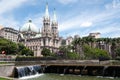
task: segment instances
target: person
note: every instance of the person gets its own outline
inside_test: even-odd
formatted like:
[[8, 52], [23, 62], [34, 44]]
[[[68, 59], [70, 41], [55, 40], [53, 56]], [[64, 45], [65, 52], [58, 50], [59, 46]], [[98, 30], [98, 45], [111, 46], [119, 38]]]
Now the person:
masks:
[[4, 51], [2, 51], [2, 54], [5, 55], [7, 53]]

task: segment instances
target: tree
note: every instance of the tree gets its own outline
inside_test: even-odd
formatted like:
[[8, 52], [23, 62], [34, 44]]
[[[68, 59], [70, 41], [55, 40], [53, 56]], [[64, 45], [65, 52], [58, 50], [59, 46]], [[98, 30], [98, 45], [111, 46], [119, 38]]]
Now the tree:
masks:
[[26, 48], [23, 44], [19, 43], [18, 44], [18, 52], [20, 52], [25, 48]]
[[23, 48], [20, 53], [20, 55], [31, 56], [33, 56], [33, 51], [27, 48]]
[[57, 54], [60, 54], [56, 56], [59, 57], [61, 56], [61, 58], [66, 59], [80, 59], [80, 55], [76, 53], [73, 51], [71, 51], [73, 47], [74, 46], [67, 45], [69, 46], [61, 46], [59, 50], [59, 53]]
[[75, 39], [72, 43], [72, 45], [75, 47], [73, 48], [75, 52], [77, 52], [78, 40], [79, 39]]
[[62, 57], [63, 58], [67, 58], [67, 54], [69, 51], [67, 47], [65, 46], [61, 46], [59, 49], [59, 53], [58, 51], [57, 55]]
[[33, 51], [32, 51], [24, 46], [24, 45], [19, 43], [17, 44], [9, 40], [2, 38], [0, 38], [0, 53], [3, 51], [5, 51], [6, 55], [12, 55], [10, 54], [14, 55], [19, 54], [20, 55], [24, 55], [29, 56], [27, 55], [33, 56]]
[[23, 45], [24, 44], [18, 43], [18, 53], [19, 55], [32, 56], [34, 55], [33, 51]]
[[0, 38], [0, 52], [5, 51], [6, 53], [6, 55], [15, 54], [17, 53], [17, 48], [18, 50], [17, 45], [17, 44], [9, 40], [2, 38]]
[[67, 54], [67, 58], [70, 59], [75, 59], [73, 60], [77, 59], [80, 59], [80, 55], [74, 52], [68, 52]]
[[78, 54], [83, 58], [84, 56], [83, 50], [83, 46], [85, 42], [85, 38], [77, 38], [72, 42], [73, 50], [74, 52]]
[[99, 59], [99, 57], [104, 57], [108, 58], [109, 56], [107, 52], [107, 51], [96, 48], [91, 48], [90, 46], [86, 45], [84, 47], [84, 52], [86, 59]]
[[18, 50], [17, 45], [18, 44], [11, 42], [9, 42], [8, 46], [9, 44], [8, 48], [8, 52], [6, 53], [11, 54], [17, 54], [17, 48]]
[[44, 56], [51, 56], [52, 54], [50, 50], [46, 48], [43, 48], [42, 52], [40, 53]]
[[112, 58], [115, 58], [116, 57], [116, 53], [115, 53], [117, 46], [116, 39], [114, 39], [116, 38], [112, 39], [112, 46], [111, 47], [112, 53], [111, 57], [112, 55]]
[[120, 57], [120, 47], [115, 50], [117, 58], [118, 57]]

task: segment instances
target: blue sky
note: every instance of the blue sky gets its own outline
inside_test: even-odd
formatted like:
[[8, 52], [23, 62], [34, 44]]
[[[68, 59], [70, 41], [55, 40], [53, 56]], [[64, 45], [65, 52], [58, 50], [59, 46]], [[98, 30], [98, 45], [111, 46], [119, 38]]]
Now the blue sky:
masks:
[[39, 28], [43, 27], [42, 26], [42, 23], [43, 17], [45, 13], [45, 9], [46, 1], [48, 2], [50, 17], [52, 21], [54, 7], [55, 8], [56, 8], [57, 19], [59, 24], [58, 29], [59, 27], [60, 36], [64, 36], [64, 37], [72, 35], [70, 36], [72, 36], [76, 34], [80, 35], [81, 37], [86, 36], [90, 33], [93, 32], [99, 32], [101, 33], [101, 37], [120, 37], [120, 0], [0, 0], [0, 25], [8, 27], [12, 27], [16, 29], [20, 29], [18, 28], [21, 27], [30, 19], [32, 20], [35, 25]]

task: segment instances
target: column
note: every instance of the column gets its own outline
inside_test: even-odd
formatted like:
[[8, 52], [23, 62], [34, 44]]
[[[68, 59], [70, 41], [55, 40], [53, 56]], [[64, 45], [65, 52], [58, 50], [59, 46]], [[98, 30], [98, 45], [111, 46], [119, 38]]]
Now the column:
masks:
[[46, 40], [46, 44], [44, 45], [48, 46], [48, 38], [44, 39]]

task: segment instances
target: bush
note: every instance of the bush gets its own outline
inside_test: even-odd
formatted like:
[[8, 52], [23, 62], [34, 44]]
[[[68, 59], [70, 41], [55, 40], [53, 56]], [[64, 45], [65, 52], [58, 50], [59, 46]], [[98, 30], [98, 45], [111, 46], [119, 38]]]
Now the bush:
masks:
[[67, 53], [68, 60], [69, 59], [79, 59], [80, 57], [80, 55], [76, 53], [72, 52], [71, 52]]
[[84, 51], [86, 59], [99, 59], [100, 57], [109, 58], [109, 56], [107, 52], [107, 51], [96, 48], [91, 48], [90, 46], [86, 45], [84, 47]]
[[35, 57], [31, 56], [27, 57], [21, 56], [22, 57], [18, 56], [17, 56], [15, 60], [16, 61], [34, 61], [47, 60], [56, 60], [56, 58], [52, 57]]
[[43, 56], [49, 56], [53, 55], [49, 49], [45, 48], [44, 47], [41, 53]]

